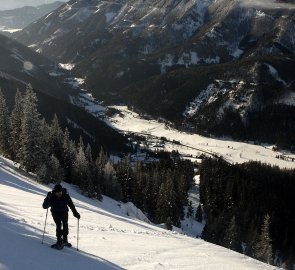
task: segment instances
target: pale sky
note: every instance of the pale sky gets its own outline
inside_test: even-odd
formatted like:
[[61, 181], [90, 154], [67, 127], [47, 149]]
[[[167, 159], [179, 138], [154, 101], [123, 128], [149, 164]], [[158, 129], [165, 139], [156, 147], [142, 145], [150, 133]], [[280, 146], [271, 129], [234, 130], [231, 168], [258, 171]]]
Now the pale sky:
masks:
[[[57, 0], [0, 0], [0, 10], [14, 9], [15, 8], [26, 6], [36, 6], [57, 1]], [[59, 1], [65, 2], [69, 0], [58, 0]]]

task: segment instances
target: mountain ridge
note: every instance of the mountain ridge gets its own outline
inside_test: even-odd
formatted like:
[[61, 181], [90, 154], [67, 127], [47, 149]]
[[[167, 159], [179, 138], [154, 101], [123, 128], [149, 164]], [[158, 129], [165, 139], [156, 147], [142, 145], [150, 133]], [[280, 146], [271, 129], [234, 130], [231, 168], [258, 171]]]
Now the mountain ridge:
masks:
[[[133, 102], [133, 95], [142, 101], [146, 99], [146, 95], [155, 102], [155, 108], [162, 106], [154, 116], [167, 118], [171, 106], [178, 100], [183, 100], [177, 114], [167, 119], [178, 125], [186, 125], [187, 119], [184, 114], [195, 98], [191, 93], [195, 87], [195, 94], [200, 93], [212, 83], [212, 79], [208, 80], [207, 70], [214, 73], [209, 76], [224, 81], [249, 81], [240, 89], [249, 96], [253, 90], [250, 83], [256, 84], [257, 92], [268, 100], [273, 99], [275, 93], [281, 93], [273, 103], [280, 103], [281, 96], [289, 92], [294, 95], [294, 68], [284, 71], [284, 62], [294, 61], [295, 43], [293, 36], [295, 32], [295, 5], [273, 2], [266, 4], [261, 1], [256, 5], [250, 1], [247, 6], [245, 1], [225, 0], [208, 1], [202, 0], [197, 1], [181, 0], [175, 2], [168, 0], [143, 2], [139, 0], [108, 2], [93, 0], [88, 2], [78, 1], [70, 1], [59, 9], [20, 32], [14, 34], [15, 38], [58, 62], [71, 63], [75, 65], [71, 72], [76, 76], [85, 78], [85, 88], [92, 92], [96, 98], [110, 104], [124, 102], [142, 113], [149, 113], [146, 106], [139, 102]], [[214, 121], [209, 127], [197, 120], [189, 119], [200, 133], [232, 136], [238, 139], [249, 139], [273, 143], [277, 143], [281, 146], [289, 148], [294, 146], [294, 141], [281, 143], [276, 135], [266, 139], [259, 133], [244, 134], [248, 123], [252, 122], [250, 113], [257, 111], [242, 101], [238, 106], [230, 106], [229, 114], [223, 114], [221, 121], [225, 124], [220, 127], [218, 122]], [[165, 96], [166, 87], [172, 83], [164, 79], [178, 73], [173, 70], [181, 70], [187, 79], [196, 83], [183, 92], [176, 92], [177, 85], [171, 85], [171, 89], [176, 91], [172, 96]], [[204, 107], [208, 113], [214, 104], [214, 111], [218, 111], [232, 103], [231, 96], [222, 94], [219, 88], [216, 102]], [[208, 81], [208, 85], [196, 82], [194, 73], [195, 68], [205, 75], [199, 81]], [[283, 108], [277, 118], [286, 118], [286, 110], [294, 110], [293, 103], [289, 103], [290, 108]], [[163, 85], [152, 87], [154, 79], [162, 76]], [[276, 71], [272, 73], [267, 66], [268, 62], [276, 62]], [[263, 103], [263, 99], [257, 99], [261, 104], [255, 108], [266, 108], [267, 103]], [[287, 76], [289, 83], [284, 84], [279, 78]], [[240, 134], [232, 134], [234, 130], [242, 128]], [[252, 69], [256, 76], [250, 76], [248, 68]], [[246, 107], [240, 120], [241, 114], [240, 107]], [[291, 134], [284, 131], [285, 139]], [[144, 90], [136, 87], [143, 84]], [[199, 117], [208, 118], [205, 113]], [[209, 118], [215, 118], [212, 112]], [[229, 73], [225, 68], [228, 63]], [[223, 135], [220, 129], [226, 130]], [[159, 100], [159, 92], [163, 94]], [[67, 42], [72, 43], [69, 48]], [[292, 119], [288, 125], [294, 123]]]

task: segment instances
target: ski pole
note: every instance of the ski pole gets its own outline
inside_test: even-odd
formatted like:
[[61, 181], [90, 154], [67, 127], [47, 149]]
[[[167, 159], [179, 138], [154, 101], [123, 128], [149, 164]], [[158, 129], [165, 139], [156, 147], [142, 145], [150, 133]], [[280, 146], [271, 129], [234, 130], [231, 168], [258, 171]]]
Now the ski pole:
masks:
[[44, 241], [45, 230], [47, 221], [48, 212], [48, 208], [47, 208], [45, 222], [44, 227], [42, 241], [42, 245]]
[[77, 219], [77, 251], [79, 251], [78, 244], [79, 246], [79, 219]]

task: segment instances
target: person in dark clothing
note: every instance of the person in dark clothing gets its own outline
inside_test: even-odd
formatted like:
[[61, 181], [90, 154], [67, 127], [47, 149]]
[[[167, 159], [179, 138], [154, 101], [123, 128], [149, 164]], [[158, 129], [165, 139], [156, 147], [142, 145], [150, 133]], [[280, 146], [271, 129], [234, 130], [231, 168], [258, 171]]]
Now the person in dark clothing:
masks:
[[56, 231], [57, 243], [51, 247], [61, 248], [65, 245], [69, 245], [67, 237], [69, 232], [68, 225], [68, 215], [69, 207], [73, 213], [74, 217], [80, 220], [80, 215], [77, 211], [73, 203], [71, 198], [67, 192], [68, 191], [59, 184], [54, 186], [53, 191], [48, 193], [42, 205], [45, 210], [51, 207], [52, 216], [56, 225]]

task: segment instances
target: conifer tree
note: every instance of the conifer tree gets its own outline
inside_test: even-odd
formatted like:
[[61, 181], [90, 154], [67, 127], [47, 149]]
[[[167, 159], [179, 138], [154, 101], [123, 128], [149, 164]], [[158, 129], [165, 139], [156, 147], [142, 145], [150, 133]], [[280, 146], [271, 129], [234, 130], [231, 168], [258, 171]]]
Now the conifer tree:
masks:
[[203, 213], [201, 205], [201, 203], [200, 203], [197, 208], [196, 212], [196, 216], [194, 217], [196, 217], [196, 221], [202, 223], [203, 219]]
[[20, 149], [21, 145], [21, 141], [20, 137], [21, 131], [21, 123], [23, 116], [23, 107], [22, 100], [23, 98], [21, 93], [17, 88], [17, 91], [15, 97], [15, 103], [11, 114], [10, 121], [10, 144], [12, 155], [12, 159], [18, 162], [19, 161], [18, 157], [18, 153]]
[[158, 223], [162, 223], [166, 222], [166, 221], [169, 216], [172, 222], [175, 226], [179, 226], [180, 224], [180, 214], [178, 210], [177, 199], [177, 195], [174, 189], [173, 179], [172, 179], [170, 170], [169, 172], [168, 170], [166, 177], [166, 182], [161, 184], [159, 195], [156, 207], [156, 219]]
[[63, 134], [62, 153], [60, 161], [61, 166], [64, 170], [65, 176], [65, 180], [68, 182], [72, 182], [72, 176], [73, 168], [75, 160], [76, 154], [76, 147], [73, 141], [70, 140], [69, 132], [67, 128], [66, 128], [64, 133]]
[[34, 172], [43, 163], [46, 158], [45, 147], [46, 149], [41, 127], [40, 115], [37, 110], [37, 97], [33, 90], [32, 86], [28, 85], [26, 89], [23, 106], [23, 117], [21, 123], [21, 127], [20, 138], [21, 146], [18, 152], [18, 158], [21, 165], [24, 168], [28, 171]]
[[187, 216], [186, 214], [187, 218], [191, 218], [193, 215], [193, 211], [194, 213], [192, 205], [192, 201], [189, 201], [189, 204], [187, 210]]
[[48, 142], [50, 150], [49, 150], [56, 158], [60, 159], [62, 154], [63, 137], [63, 133], [61, 128], [60, 127], [57, 115], [55, 114], [49, 127], [49, 142]]
[[103, 190], [106, 195], [111, 197], [117, 200], [122, 200], [123, 196], [121, 186], [117, 179], [115, 170], [111, 162], [109, 161], [108, 161], [104, 169], [104, 177]]
[[123, 199], [125, 202], [130, 201], [134, 202], [133, 201], [134, 181], [134, 179], [132, 173], [133, 173], [130, 162], [130, 157], [128, 156], [129, 157], [125, 157], [119, 164], [116, 170], [116, 172], [117, 178], [121, 185], [123, 194]]
[[95, 175], [94, 182], [94, 186], [96, 193], [97, 199], [101, 200], [102, 198], [101, 193], [102, 193], [104, 173], [104, 169], [108, 161], [108, 157], [106, 153], [104, 151], [102, 147], [101, 146], [99, 154], [95, 161], [94, 172], [94, 177]]
[[88, 144], [85, 151], [85, 155], [87, 160], [88, 166], [87, 181], [86, 185], [86, 189], [85, 189], [88, 196], [89, 197], [91, 198], [96, 197], [96, 192], [94, 184], [94, 164], [93, 160], [91, 147], [90, 144]]
[[168, 198], [166, 192], [165, 185], [166, 184], [162, 183], [159, 190], [159, 196], [157, 201], [155, 214], [156, 216], [156, 222], [158, 223], [162, 223], [166, 222], [167, 218], [170, 217], [169, 213]]
[[82, 138], [80, 138], [80, 141], [78, 149], [76, 155], [74, 163], [74, 178], [73, 176], [74, 183], [79, 185], [85, 193], [88, 183], [88, 176], [89, 166], [84, 150], [84, 144], [82, 140]]
[[166, 229], [171, 230], [173, 229], [173, 223], [170, 217], [169, 216], [166, 220], [165, 224], [166, 228]]
[[5, 156], [10, 157], [10, 153], [9, 138], [10, 130], [9, 119], [9, 115], [8, 108], [6, 104], [6, 101], [0, 88], [0, 154], [4, 155]]
[[259, 236], [258, 237], [257, 241], [254, 246], [254, 257], [259, 260], [263, 261], [269, 264], [272, 262], [272, 248], [270, 235], [269, 231], [270, 225], [270, 216], [267, 214], [264, 219], [261, 232]]
[[223, 245], [228, 248], [236, 251], [240, 251], [237, 249], [239, 248], [238, 235], [236, 223], [235, 217], [232, 217], [232, 218], [227, 228], [226, 227], [225, 235], [223, 241]]
[[37, 173], [39, 180], [45, 183], [60, 183], [64, 178], [64, 172], [60, 165], [59, 160], [53, 155], [51, 155], [51, 156], [47, 162], [42, 164], [38, 169]]

